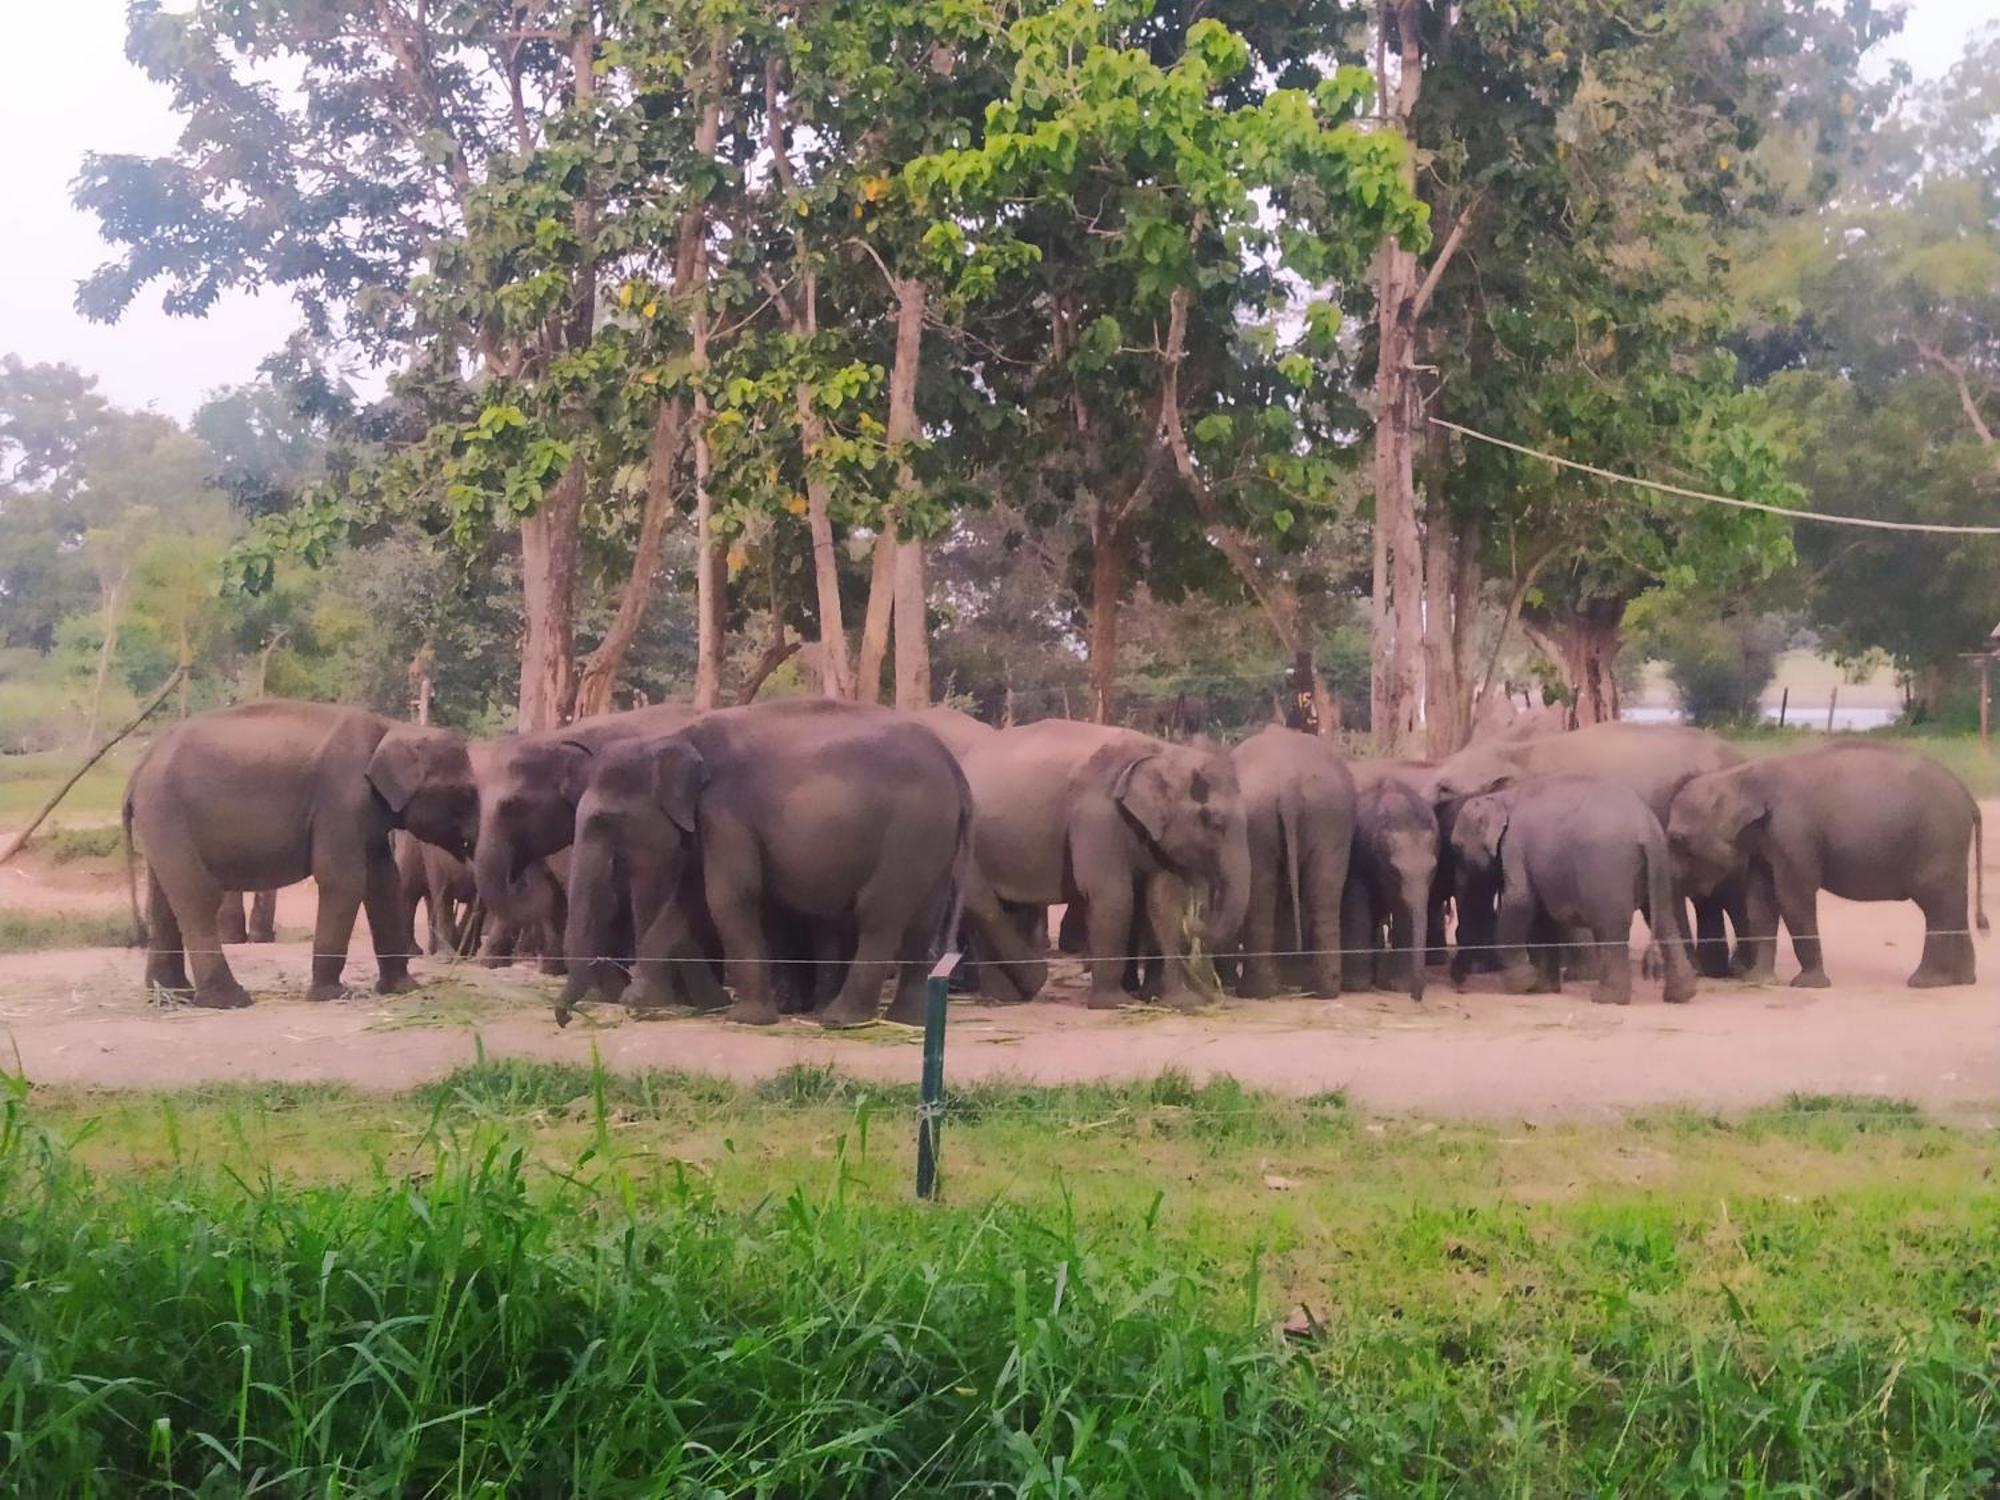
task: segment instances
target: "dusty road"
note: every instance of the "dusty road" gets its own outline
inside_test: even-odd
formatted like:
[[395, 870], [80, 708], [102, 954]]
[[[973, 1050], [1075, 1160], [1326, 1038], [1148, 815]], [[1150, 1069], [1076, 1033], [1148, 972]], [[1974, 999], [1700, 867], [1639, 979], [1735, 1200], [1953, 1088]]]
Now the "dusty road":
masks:
[[[1974, 1120], [2000, 1117], [2000, 944], [1980, 939], [1981, 986], [1923, 993], [1902, 987], [1922, 941], [1916, 909], [1901, 904], [1855, 905], [1823, 898], [1822, 919], [1835, 989], [1820, 992], [1710, 984], [1692, 1005], [1669, 1008], [1646, 982], [1629, 1008], [1593, 1007], [1581, 985], [1560, 996], [1514, 997], [1435, 984], [1421, 1007], [1392, 994], [1228, 1004], [1194, 1017], [1148, 1012], [1089, 1013], [1068, 999], [1013, 1007], [954, 1002], [946, 1072], [952, 1079], [1003, 1078], [1048, 1082], [1146, 1077], [1169, 1067], [1299, 1093], [1341, 1088], [1370, 1110], [1509, 1119], [1579, 1118], [1677, 1104], [1737, 1110], [1799, 1092], [1895, 1095]], [[314, 1005], [302, 1001], [306, 943], [233, 949], [232, 962], [260, 1002], [244, 1012], [157, 1009], [139, 994], [140, 954], [97, 948], [0, 956], [0, 1059], [39, 1084], [167, 1087], [230, 1079], [327, 1080], [389, 1090], [437, 1076], [484, 1053], [588, 1062], [593, 1045], [613, 1068], [674, 1067], [754, 1079], [802, 1062], [827, 1062], [857, 1076], [914, 1082], [920, 1059], [911, 1035], [889, 1029], [832, 1037], [801, 1021], [757, 1031], [702, 1018], [638, 1023], [611, 1009], [559, 1031], [548, 1008], [554, 985], [523, 970], [493, 972], [424, 961], [418, 972], [440, 982], [421, 994]], [[0, 881], [0, 901], [53, 909], [111, 905], [104, 878], [75, 884], [30, 871]], [[281, 928], [310, 921], [310, 888], [285, 893]], [[374, 976], [360, 931], [348, 977], [364, 986]]]

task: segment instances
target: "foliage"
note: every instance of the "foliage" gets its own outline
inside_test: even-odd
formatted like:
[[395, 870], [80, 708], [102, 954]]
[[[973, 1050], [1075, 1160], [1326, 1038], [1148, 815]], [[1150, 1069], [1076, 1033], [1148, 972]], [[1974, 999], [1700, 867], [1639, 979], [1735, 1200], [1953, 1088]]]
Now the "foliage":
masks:
[[1773, 616], [1747, 613], [1706, 616], [1690, 612], [1660, 610], [1629, 621], [1646, 656], [1663, 661], [1686, 720], [1704, 728], [1759, 720], [1761, 694], [1774, 678], [1778, 657], [1791, 633]]
[[[83, 1486], [572, 1492], [1004, 1489], [1024, 1494], [1323, 1493], [1958, 1493], [1988, 1485], [1995, 1466], [1992, 1190], [1976, 1185], [1983, 1146], [1892, 1101], [1799, 1098], [1731, 1123], [1694, 1115], [1530, 1132], [1383, 1122], [1363, 1132], [1337, 1095], [1299, 1102], [1175, 1076], [1073, 1090], [981, 1085], [955, 1101], [943, 1206], [909, 1202], [908, 1096], [819, 1071], [755, 1090], [710, 1079], [513, 1062], [480, 1066], [402, 1099], [291, 1085], [12, 1102], [0, 1138], [2, 1321], [15, 1349], [0, 1382], [23, 1438], [0, 1459], [14, 1488], [48, 1495]], [[1297, 1185], [1281, 1195], [1260, 1185], [1275, 1166]], [[1161, 1174], [1200, 1182], [1201, 1192], [1157, 1189]], [[1297, 1339], [1275, 1327], [1302, 1302]]]

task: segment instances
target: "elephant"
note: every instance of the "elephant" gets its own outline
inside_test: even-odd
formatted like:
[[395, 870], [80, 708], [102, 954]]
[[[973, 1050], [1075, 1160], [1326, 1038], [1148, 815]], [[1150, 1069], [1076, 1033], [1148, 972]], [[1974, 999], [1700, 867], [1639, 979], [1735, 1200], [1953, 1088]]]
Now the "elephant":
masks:
[[[340, 979], [357, 910], [365, 904], [379, 968], [378, 991], [395, 994], [416, 987], [407, 967], [412, 940], [401, 919], [390, 833], [398, 827], [460, 855], [470, 852], [479, 819], [478, 793], [464, 741], [448, 731], [404, 725], [360, 709], [282, 700], [268, 700], [200, 715], [164, 732], [133, 771], [122, 803], [128, 882], [136, 923], [149, 933], [146, 977], [151, 986], [217, 1009], [250, 1004], [221, 950], [215, 917], [224, 891], [274, 889], [312, 876], [319, 898], [308, 999], [327, 1000], [345, 995]], [[134, 832], [144, 848], [148, 875], [148, 921], [140, 924], [132, 852]]]
[[[1743, 754], [1713, 734], [1689, 727], [1644, 725], [1610, 722], [1560, 734], [1476, 744], [1449, 758], [1438, 768], [1436, 799], [1448, 820], [1448, 805], [1534, 775], [1569, 773], [1600, 776], [1620, 782], [1638, 794], [1665, 828], [1674, 795], [1691, 777], [1744, 763]], [[1696, 966], [1706, 978], [1725, 978], [1732, 970], [1724, 919], [1727, 915], [1741, 938], [1748, 920], [1741, 883], [1725, 882], [1694, 897]], [[1677, 899], [1672, 932], [1688, 937], [1687, 922]], [[1748, 954], [1739, 943], [1737, 969], [1748, 963]], [[1461, 901], [1459, 915], [1462, 931], [1469, 915]]]
[[[547, 933], [554, 948], [566, 925], [566, 885], [546, 861], [572, 844], [578, 803], [600, 752], [620, 740], [673, 733], [699, 716], [685, 705], [664, 704], [591, 718], [560, 728], [508, 736], [471, 747], [480, 793], [480, 824], [474, 866], [476, 888], [488, 917], [516, 935]], [[563, 973], [561, 957], [545, 957], [544, 972]], [[506, 951], [491, 956], [504, 961]]]
[[404, 924], [414, 933], [415, 913], [421, 903], [427, 910], [426, 952], [463, 957], [471, 952], [477, 895], [471, 864], [399, 830], [392, 838], [399, 880]]
[[924, 709], [908, 711], [908, 717], [937, 736], [956, 759], [962, 762], [971, 749], [1001, 732], [992, 726], [958, 709], [940, 705]]
[[964, 764], [977, 811], [973, 870], [965, 898], [966, 918], [991, 961], [980, 971], [981, 990], [994, 998], [1029, 1000], [1046, 982], [1046, 935], [1025, 943], [1019, 909], [1080, 902], [1084, 906], [1093, 1009], [1123, 1004], [1126, 959], [1133, 952], [1159, 950], [1161, 997], [1180, 1007], [1194, 1004], [1184, 940], [1191, 900], [1202, 900], [1203, 940], [1216, 952], [1234, 939], [1249, 899], [1249, 841], [1243, 800], [1231, 758], [1207, 745], [1173, 745], [1125, 728], [1066, 720], [1046, 720], [1001, 731], [968, 754]]
[[1828, 985], [1815, 918], [1819, 890], [1857, 901], [1912, 900], [1921, 908], [1926, 926], [1922, 957], [1907, 983], [1919, 988], [1975, 983], [1975, 957], [1969, 912], [1981, 933], [1990, 930], [1983, 903], [1983, 822], [1978, 805], [1955, 775], [1921, 754], [1893, 746], [1847, 743], [1771, 755], [1744, 765], [1695, 777], [1678, 789], [1666, 824], [1677, 875], [1688, 889], [1706, 893], [1737, 877], [1747, 883], [1755, 960], [1749, 978], [1769, 981], [1774, 975], [1777, 918], [1788, 928], [1801, 971], [1792, 982], [1803, 989]]
[[[1672, 930], [1675, 896], [1665, 834], [1651, 809], [1629, 786], [1602, 777], [1558, 774], [1525, 778], [1497, 791], [1469, 798], [1457, 809], [1452, 836], [1453, 855], [1466, 878], [1497, 870], [1499, 878], [1498, 941], [1505, 986], [1513, 993], [1561, 989], [1563, 938], [1579, 932], [1597, 951], [1595, 1002], [1629, 1004], [1631, 996], [1630, 932], [1634, 909], [1642, 913], [1656, 938]], [[1687, 1002], [1696, 991], [1692, 963], [1680, 941], [1657, 941], [1665, 968], [1664, 998], [1671, 1003]], [[1532, 964], [1525, 945], [1540, 934], [1542, 941]]]
[[[1231, 752], [1244, 806], [1250, 855], [1250, 882], [1238, 990], [1246, 998], [1264, 998], [1278, 991], [1282, 968], [1306, 969], [1313, 993], [1332, 998], [1341, 993], [1342, 905], [1354, 837], [1356, 785], [1345, 762], [1325, 739], [1273, 724], [1238, 744]], [[1281, 966], [1277, 954], [1282, 945], [1291, 949], [1291, 963]]]
[[254, 943], [267, 944], [275, 942], [276, 904], [277, 892], [274, 888], [252, 892], [247, 918], [243, 892], [229, 892], [225, 894], [217, 912], [218, 936], [220, 941], [226, 944]]
[[[734, 996], [730, 1020], [767, 1025], [780, 1017], [770, 971], [769, 926], [782, 913], [806, 919], [821, 953], [852, 943], [842, 984], [816, 1017], [831, 1027], [873, 1020], [884, 979], [897, 973], [892, 1020], [922, 1019], [925, 977], [953, 923], [971, 851], [973, 812], [965, 777], [939, 738], [892, 710], [823, 699], [795, 699], [716, 711], [671, 734], [622, 740], [601, 750], [578, 806], [566, 946], [571, 955], [602, 957], [622, 874], [642, 935], [636, 967], [640, 994], [658, 993], [664, 967], [701, 949], [700, 922], [711, 924]], [[594, 963], [571, 979], [570, 1000], [584, 993], [602, 966]]]
[[1406, 987], [1413, 1001], [1424, 997], [1440, 839], [1437, 814], [1424, 789], [1424, 778], [1392, 762], [1354, 767], [1356, 789], [1353, 848], [1345, 891], [1342, 929], [1348, 949], [1343, 962], [1350, 984], [1360, 987], [1387, 981], [1389, 953], [1400, 951], [1408, 968]]

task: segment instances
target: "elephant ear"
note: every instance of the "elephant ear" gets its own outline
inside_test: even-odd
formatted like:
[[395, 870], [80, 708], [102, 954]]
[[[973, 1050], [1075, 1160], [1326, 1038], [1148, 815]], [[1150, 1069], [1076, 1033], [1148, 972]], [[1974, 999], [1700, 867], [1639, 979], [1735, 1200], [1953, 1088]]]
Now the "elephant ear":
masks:
[[597, 757], [594, 747], [579, 739], [563, 739], [555, 747], [557, 758], [556, 773], [562, 787], [565, 799], [573, 806], [581, 801], [597, 765]]
[[1733, 844], [1741, 845], [1769, 818], [1771, 807], [1768, 795], [1747, 777], [1736, 776], [1718, 793], [1714, 810], [1717, 827]]
[[445, 779], [470, 780], [464, 745], [456, 737], [439, 730], [401, 727], [392, 730], [378, 742], [365, 771], [366, 779], [394, 814], [401, 815], [422, 787]]
[[1502, 842], [1510, 820], [1506, 804], [1499, 797], [1479, 796], [1466, 802], [1459, 811], [1453, 829], [1453, 843], [1470, 861], [1488, 867], [1498, 864]]
[[660, 807], [677, 827], [691, 834], [697, 830], [699, 797], [706, 782], [706, 769], [703, 757], [696, 747], [682, 739], [674, 738], [662, 745], [655, 754], [655, 797]]
[[1146, 753], [1128, 762], [1118, 770], [1111, 787], [1112, 798], [1127, 816], [1131, 817], [1151, 839], [1158, 841], [1164, 837], [1172, 815], [1176, 794], [1167, 777], [1162, 757], [1156, 753]]

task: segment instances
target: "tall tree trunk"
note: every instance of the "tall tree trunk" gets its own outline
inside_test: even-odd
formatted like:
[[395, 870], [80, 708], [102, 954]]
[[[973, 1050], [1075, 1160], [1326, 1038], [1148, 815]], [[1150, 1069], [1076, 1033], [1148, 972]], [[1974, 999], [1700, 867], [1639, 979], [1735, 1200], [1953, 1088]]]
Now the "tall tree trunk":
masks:
[[129, 571], [129, 567], [116, 581], [103, 589], [103, 627], [84, 748], [87, 752], [95, 749], [101, 716], [103, 696], [107, 683], [110, 666], [115, 654], [119, 631], [122, 598]]
[[694, 466], [695, 470], [695, 523], [697, 546], [697, 657], [692, 706], [701, 710], [713, 709], [720, 700], [724, 593], [726, 586], [725, 552], [713, 533], [713, 499], [710, 487], [710, 456], [706, 433], [709, 410], [705, 392], [695, 396]]
[[687, 407], [680, 398], [660, 403], [649, 442], [646, 493], [634, 553], [617, 612], [601, 641], [584, 663], [576, 694], [576, 717], [585, 718], [610, 711], [613, 694], [649, 604], [662, 553], [664, 533], [672, 511], [674, 473], [686, 425]]
[[[916, 709], [930, 706], [931, 687], [923, 541], [910, 535], [898, 540], [895, 558], [893, 623], [896, 703], [899, 708]], [[921, 435], [916, 399], [921, 370], [923, 322], [927, 290], [919, 278], [898, 278], [894, 284], [897, 311], [894, 365], [891, 372], [887, 440], [892, 445], [912, 443]], [[917, 479], [907, 463], [901, 468], [900, 489], [912, 493]]]
[[1115, 722], [1120, 599], [1124, 580], [1124, 538], [1120, 524], [1103, 501], [1098, 501], [1091, 523], [1092, 548], [1091, 595], [1088, 648], [1093, 720], [1104, 725]]
[[1540, 613], [1522, 616], [1522, 628], [1558, 672], [1571, 701], [1570, 717], [1577, 728], [1618, 719], [1621, 707], [1614, 673], [1616, 660], [1622, 645], [1621, 625], [1626, 603], [1621, 599], [1593, 599], [1559, 617]]
[[562, 723], [571, 701], [574, 676], [574, 600], [578, 560], [578, 528], [585, 478], [585, 461], [578, 451], [538, 510], [520, 523], [524, 625], [517, 727], [523, 730], [545, 729]]
[[856, 697], [862, 703], [880, 702], [882, 670], [888, 655], [897, 572], [899, 547], [893, 516], [886, 516], [874, 546], [869, 592], [864, 621], [855, 686]]
[[[1371, 654], [1371, 726], [1377, 750], [1384, 754], [1410, 754], [1418, 745], [1421, 690], [1423, 563], [1416, 511], [1413, 440], [1416, 411], [1412, 336], [1417, 312], [1418, 279], [1416, 254], [1389, 238], [1378, 252], [1378, 367], [1376, 376], [1374, 462], [1376, 575]], [[1399, 66], [1392, 103], [1392, 116], [1408, 135], [1421, 87], [1422, 65], [1418, 0], [1382, 0], [1380, 18], [1385, 27], [1392, 19], [1399, 47]], [[1406, 184], [1414, 188], [1414, 159], [1405, 165]], [[1379, 87], [1387, 98], [1386, 59]]]

